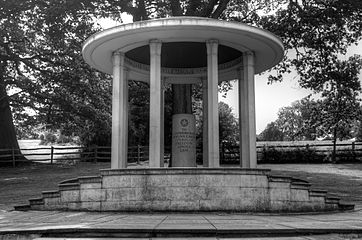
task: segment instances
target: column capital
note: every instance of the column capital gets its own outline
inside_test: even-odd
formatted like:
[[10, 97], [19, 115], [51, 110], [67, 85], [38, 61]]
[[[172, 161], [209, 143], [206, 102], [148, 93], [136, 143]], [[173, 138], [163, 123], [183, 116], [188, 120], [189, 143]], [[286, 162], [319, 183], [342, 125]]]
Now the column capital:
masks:
[[161, 55], [161, 50], [162, 42], [160, 40], [156, 39], [153, 39], [149, 41], [150, 51], [151, 55]]
[[113, 66], [119, 66], [124, 64], [124, 56], [125, 56], [124, 52], [120, 51], [117, 50], [112, 53], [112, 60]]
[[218, 40], [214, 39], [210, 39], [206, 41], [207, 50], [207, 54], [210, 55], [217, 55], [218, 47]]
[[253, 51], [245, 51], [247, 52], [243, 52], [243, 66], [254, 66], [254, 61], [255, 55]]
[[216, 39], [209, 39], [205, 41], [207, 42], [205, 43], [210, 44], [218, 44], [218, 40]]

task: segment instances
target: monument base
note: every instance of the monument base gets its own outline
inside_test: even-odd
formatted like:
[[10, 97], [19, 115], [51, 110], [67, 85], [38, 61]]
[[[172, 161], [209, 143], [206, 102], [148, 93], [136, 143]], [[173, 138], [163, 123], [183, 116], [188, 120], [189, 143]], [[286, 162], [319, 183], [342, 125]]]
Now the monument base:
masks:
[[18, 207], [18, 209], [47, 210], [77, 210], [100, 211], [180, 211], [184, 212], [207, 211], [255, 212], [303, 212], [353, 209], [353, 205], [341, 204], [338, 198], [327, 197], [326, 191], [312, 190], [307, 182], [292, 178], [271, 176], [269, 170], [253, 169], [219, 168], [212, 169], [208, 168], [161, 168], [149, 169], [131, 169], [101, 170], [101, 175], [97, 177], [82, 177], [59, 183], [59, 191], [43, 192], [42, 198], [30, 200], [30, 205], [25, 207]]

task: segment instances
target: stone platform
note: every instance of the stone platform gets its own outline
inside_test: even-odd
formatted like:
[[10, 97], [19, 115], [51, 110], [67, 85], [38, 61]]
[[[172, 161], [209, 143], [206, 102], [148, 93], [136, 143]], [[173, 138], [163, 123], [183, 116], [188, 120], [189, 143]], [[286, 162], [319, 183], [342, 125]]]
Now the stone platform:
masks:
[[91, 240], [148, 239], [195, 239], [211, 239], [215, 240], [224, 239], [235, 239], [274, 240], [278, 239], [291, 240], [310, 240], [314, 239], [333, 240], [362, 239], [362, 213], [361, 209], [350, 211], [334, 213], [308, 214], [279, 214], [261, 213], [257, 214], [199, 213], [131, 213], [109, 212], [35, 211], [20, 212], [18, 211], [0, 212], [0, 240], [30, 240], [42, 238], [44, 240]]
[[312, 190], [308, 182], [289, 177], [274, 176], [270, 175], [270, 170], [260, 169], [216, 168], [148, 168], [146, 169], [118, 169], [100, 170], [101, 175], [94, 177], [82, 177], [65, 181], [59, 184], [59, 190], [43, 192], [40, 199], [31, 199], [29, 205], [16, 207], [17, 210], [76, 210], [99, 211], [122, 211], [137, 212], [141, 211], [156, 212], [172, 211], [191, 212], [209, 211], [238, 212], [300, 212], [329, 211], [353, 209], [354, 206], [340, 203], [338, 198], [328, 196], [326, 191]]

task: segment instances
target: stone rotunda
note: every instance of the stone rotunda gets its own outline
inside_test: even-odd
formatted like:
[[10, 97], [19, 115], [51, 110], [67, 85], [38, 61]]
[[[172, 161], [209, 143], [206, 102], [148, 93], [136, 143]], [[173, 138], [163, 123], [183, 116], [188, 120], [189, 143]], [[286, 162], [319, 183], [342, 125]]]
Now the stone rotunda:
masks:
[[[246, 168], [256, 168], [255, 125], [255, 105], [254, 74], [260, 73], [276, 65], [283, 57], [284, 52], [283, 45], [279, 38], [269, 32], [243, 24], [204, 18], [188, 17], [177, 17], [126, 24], [97, 33], [88, 39], [83, 46], [83, 56], [86, 62], [96, 69], [113, 75], [112, 132], [112, 169], [125, 168], [127, 163], [127, 129], [128, 79], [149, 83], [150, 89], [150, 112], [149, 153], [150, 167], [163, 167], [163, 106], [163, 84], [194, 84], [201, 83], [203, 87], [203, 119], [204, 125], [203, 148], [203, 166], [208, 167], [219, 167], [218, 104], [218, 84], [224, 81], [239, 79], [239, 110], [241, 145], [240, 143], [241, 167]], [[196, 163], [184, 164], [176, 162], [176, 166], [193, 167]]]
[[[43, 192], [41, 198], [31, 199], [29, 205], [16, 207], [19, 209], [52, 210], [127, 211], [186, 211], [292, 212], [340, 210], [353, 209], [354, 205], [342, 204], [337, 197], [328, 196], [326, 191], [312, 189], [308, 182], [290, 177], [272, 176], [269, 170], [256, 168], [256, 147], [254, 74], [263, 72], [277, 64], [284, 57], [283, 45], [279, 38], [267, 31], [243, 24], [204, 18], [186, 17], [174, 17], [126, 24], [102, 31], [90, 37], [83, 45], [83, 57], [88, 64], [102, 72], [113, 74], [112, 113], [112, 142], [111, 169], [100, 170], [100, 176], [81, 177], [64, 181], [59, 184], [59, 190]], [[176, 86], [189, 86], [193, 84], [202, 84], [203, 98], [203, 167], [196, 167], [195, 152], [195, 125], [194, 116], [188, 111], [178, 113], [173, 116], [172, 157], [173, 167], [164, 168], [164, 141], [163, 137], [164, 101], [163, 91], [164, 84], [172, 84]], [[150, 84], [150, 97], [149, 168], [127, 168], [128, 102], [128, 80], [142, 81]], [[219, 168], [218, 86], [219, 82], [239, 79], [240, 168]], [[179, 99], [190, 100], [190, 94], [180, 94]]]

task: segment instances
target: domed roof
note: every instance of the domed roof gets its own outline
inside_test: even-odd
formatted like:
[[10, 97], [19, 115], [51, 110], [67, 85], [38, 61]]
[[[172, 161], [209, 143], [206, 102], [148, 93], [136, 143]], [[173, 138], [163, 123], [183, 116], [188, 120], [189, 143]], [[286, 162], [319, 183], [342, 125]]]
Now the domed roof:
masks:
[[83, 46], [83, 57], [88, 64], [97, 69], [103, 72], [112, 74], [112, 53], [115, 51], [123, 51], [129, 63], [135, 63], [139, 66], [149, 66], [149, 41], [155, 39], [162, 41], [161, 60], [161, 67], [167, 69], [173, 68], [182, 69], [195, 69], [206, 68], [207, 61], [205, 41], [212, 39], [218, 40], [219, 44], [218, 53], [219, 70], [221, 64], [227, 64], [232, 62], [239, 63], [238, 59], [242, 59], [242, 52], [251, 51], [255, 52], [255, 73], [260, 73], [272, 67], [282, 60], [284, 53], [284, 49], [281, 40], [270, 32], [244, 24], [236, 22], [230, 22], [207, 18], [191, 17], [170, 17], [172, 18], [157, 19], [124, 24], [102, 31], [93, 35], [87, 39]]

